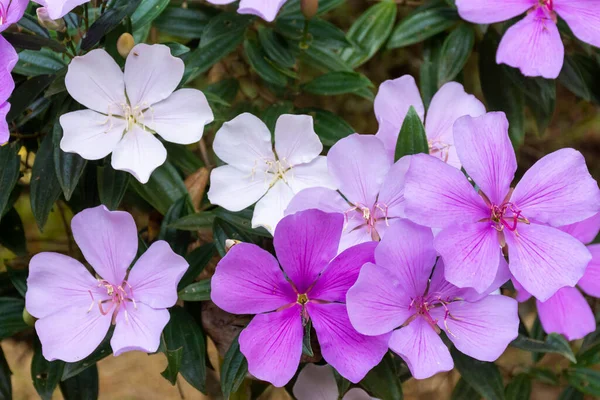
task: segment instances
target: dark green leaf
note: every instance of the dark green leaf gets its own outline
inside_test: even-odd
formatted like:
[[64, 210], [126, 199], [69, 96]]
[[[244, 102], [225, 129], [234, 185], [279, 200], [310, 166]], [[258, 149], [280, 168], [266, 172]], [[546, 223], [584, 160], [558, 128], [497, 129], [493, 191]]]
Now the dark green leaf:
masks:
[[558, 399], [559, 400], [584, 400], [584, 394], [573, 387], [567, 387], [560, 395]]
[[200, 48], [204, 49], [210, 46], [221, 45], [221, 43], [226, 37], [234, 35], [242, 37], [246, 29], [253, 20], [254, 17], [247, 15], [243, 15], [232, 12], [225, 12], [219, 14], [210, 20], [209, 24], [205, 28], [201, 39]]
[[12, 122], [25, 111], [30, 108], [35, 99], [46, 89], [54, 79], [54, 76], [50, 75], [41, 75], [30, 78], [17, 87], [10, 98], [11, 108], [6, 117], [7, 122]]
[[396, 370], [391, 353], [388, 352], [384, 357], [380, 364], [379, 364], [371, 370], [359, 384], [373, 396], [383, 400], [399, 400], [403, 399], [403, 394], [400, 380], [396, 374]]
[[[325, 20], [318, 18], [313, 18], [309, 23], [308, 29], [309, 39], [312, 39], [311, 45], [318, 44], [333, 49], [337, 49], [348, 46], [350, 44], [347, 39], [345, 33], [339, 28], [333, 24]], [[276, 28], [282, 35], [299, 43], [303, 39], [305, 18], [299, 17], [293, 19], [289, 18], [283, 19], [279, 17], [276, 21]]]
[[425, 108], [428, 108], [432, 98], [438, 90], [439, 86], [438, 79], [438, 69], [441, 50], [443, 43], [441, 37], [437, 36], [423, 42], [423, 61], [421, 65], [420, 72], [419, 86]]
[[285, 68], [290, 68], [294, 66], [296, 61], [294, 55], [292, 54], [288, 44], [281, 36], [269, 28], [262, 27], [259, 31], [259, 35], [258, 35], [261, 47], [269, 58], [276, 63]]
[[178, 294], [180, 300], [187, 301], [195, 302], [202, 301], [206, 301], [210, 300], [211, 296], [211, 279], [206, 279], [201, 281], [193, 283], [187, 286], [182, 290]]
[[178, 291], [179, 291], [191, 284], [206, 267], [212, 258], [215, 252], [215, 245], [212, 243], [207, 243], [195, 249], [186, 256], [186, 261], [188, 262], [189, 266], [178, 285]]
[[171, 317], [163, 333], [167, 351], [173, 351], [181, 348], [183, 352], [179, 372], [188, 383], [201, 392], [206, 392], [206, 345], [203, 332], [201, 328], [190, 314], [181, 307], [175, 307], [170, 310]]
[[37, 35], [48, 38], [50, 37], [49, 32], [39, 24], [37, 18], [29, 14], [25, 13], [21, 19], [17, 23], [17, 25]]
[[429, 154], [429, 148], [425, 131], [422, 121], [413, 106], [411, 106], [408, 111], [402, 125], [396, 146], [395, 155], [395, 160], [398, 160], [404, 156], [422, 153]]
[[110, 341], [112, 337], [112, 332], [109, 332], [100, 344], [94, 351], [92, 354], [80, 361], [72, 363], [66, 363], [63, 371], [61, 380], [64, 381], [79, 375], [91, 367], [95, 366], [97, 362], [112, 354], [112, 349], [110, 345]]
[[586, 368], [577, 367], [573, 367], [567, 370], [567, 379], [570, 385], [582, 392], [594, 396], [600, 396], [600, 371]]
[[595, 365], [600, 364], [600, 342], [585, 348], [582, 346], [580, 352], [577, 356], [577, 364], [587, 366], [591, 366]]
[[239, 80], [232, 78], [221, 80], [206, 87], [203, 90], [204, 93], [212, 93], [225, 101], [229, 103], [233, 102], [239, 90]]
[[173, 222], [169, 226], [170, 228], [182, 230], [187, 231], [196, 231], [209, 228], [212, 226], [215, 216], [215, 214], [211, 212], [207, 211], [201, 211], [203, 212], [188, 215], [181, 218]]
[[483, 397], [487, 400], [500, 400], [504, 399], [504, 387], [501, 374], [498, 368], [494, 363], [484, 362], [474, 359], [460, 352], [456, 348], [452, 348], [451, 353], [456, 367], [464, 380]]
[[175, 350], [166, 350], [165, 352], [168, 362], [166, 369], [160, 374], [167, 380], [173, 385], [175, 385], [177, 381], [177, 376], [180, 370], [183, 356], [183, 348], [181, 347]]
[[113, 9], [111, 8], [104, 12], [90, 27], [80, 44], [81, 49], [87, 51], [93, 48], [102, 38], [104, 36], [120, 24], [122, 20], [128, 16], [131, 16], [141, 2], [141, 0], [124, 0], [116, 3]]
[[464, 378], [460, 378], [460, 379], [457, 383], [452, 392], [451, 400], [471, 400], [480, 399], [481, 397], [465, 380]]
[[311, 115], [313, 118], [315, 131], [325, 146], [333, 146], [338, 141], [356, 132], [354, 128], [340, 116], [329, 111], [315, 108], [304, 109], [298, 110], [299, 113]]
[[313, 357], [314, 353], [312, 349], [311, 340], [311, 336], [312, 324], [310, 320], [310, 319], [305, 323], [304, 327], [304, 331], [302, 347], [302, 354], [307, 356], [309, 357]]
[[358, 18], [350, 28], [347, 34], [347, 38], [354, 46], [341, 51], [341, 58], [352, 66], [357, 67], [372, 58], [385, 42], [392, 31], [396, 17], [397, 9], [397, 4], [393, 1], [383, 1], [371, 7]]
[[129, 173], [122, 171], [118, 171], [113, 169], [109, 162], [104, 165], [97, 168], [97, 177], [98, 191], [101, 204], [105, 205], [110, 210], [116, 210], [119, 206], [127, 189], [130, 177]]
[[530, 78], [524, 77], [517, 69], [508, 69], [509, 73], [509, 77], [517, 87], [521, 89], [525, 97], [526, 104], [533, 114], [536, 122], [539, 135], [544, 132], [551, 121], [554, 113], [556, 100], [556, 84], [555, 80], [545, 79], [540, 77], [534, 78]]
[[248, 371], [248, 366], [247, 361], [244, 356], [240, 351], [238, 337], [239, 339], [239, 334], [233, 341], [224, 358], [221, 368], [221, 387], [224, 398], [228, 399], [231, 394], [237, 391], [243, 381], [245, 376]]
[[54, 76], [53, 80], [44, 93], [44, 98], [50, 98], [55, 95], [67, 91], [65, 82], [66, 74], [68, 70], [68, 67], [63, 67], [62, 69], [58, 70]]
[[58, 54], [48, 49], [43, 49], [40, 51], [25, 50], [19, 53], [19, 59], [13, 71], [15, 73], [27, 76], [49, 75], [53, 74], [66, 66], [65, 60]]
[[47, 135], [43, 140], [36, 156], [32, 170], [31, 185], [31, 194], [30, 198], [32, 211], [38, 226], [40, 230], [43, 230], [49, 214], [54, 204], [58, 199], [62, 191], [60, 184], [55, 171], [53, 140], [52, 135]]
[[24, 297], [27, 291], [27, 285], [28, 269], [25, 268], [15, 269], [7, 265], [6, 268], [11, 282], [20, 295]]
[[372, 85], [371, 81], [362, 74], [354, 72], [337, 71], [322, 75], [311, 81], [303, 85], [302, 88], [306, 92], [319, 95], [337, 95], [356, 92], [361, 89], [371, 87]]
[[171, 53], [174, 57], [178, 57], [189, 52], [190, 52], [190, 48], [182, 44], [175, 42], [168, 42], [164, 43], [161, 43], [165, 45], [170, 49]]
[[170, 227], [170, 223], [193, 212], [193, 208], [188, 194], [186, 194], [172, 204], [162, 221], [158, 238], [167, 241], [170, 245], [173, 251], [178, 254], [184, 256], [187, 252], [187, 248], [191, 237], [189, 232], [178, 230], [175, 228]]
[[568, 341], [560, 334], [552, 333], [546, 337], [545, 341], [536, 340], [520, 335], [510, 344], [513, 347], [536, 353], [555, 353], [563, 356], [572, 362], [576, 362], [576, 358], [572, 351]]
[[524, 374], [520, 374], [512, 378], [510, 383], [506, 387], [505, 392], [505, 396], [506, 400], [528, 400], [530, 397], [532, 389], [532, 383], [531, 379], [528, 375]]
[[7, 400], [12, 400], [12, 390], [11, 377], [12, 373], [10, 369], [6, 359], [4, 353], [0, 347], [0, 398]]
[[15, 208], [11, 208], [3, 217], [0, 221], [0, 244], [19, 256], [27, 256], [26, 238], [22, 221], [18, 213]]
[[145, 200], [163, 215], [167, 212], [170, 206], [184, 195], [188, 193], [182, 178], [174, 167], [168, 161], [154, 171], [147, 184], [142, 184], [135, 179], [131, 179], [130, 186]]
[[310, 47], [301, 53], [303, 60], [310, 65], [326, 72], [333, 71], [345, 71], [352, 72], [352, 68], [349, 64], [342, 60], [340, 56], [329, 48], [328, 48], [314, 42]]
[[246, 209], [238, 212], [232, 212], [218, 207], [214, 212], [215, 216], [230, 224], [239, 231], [248, 233], [250, 234], [270, 238], [273, 236], [262, 227], [257, 228], [253, 228], [251, 220], [254, 212], [250, 209]]
[[23, 311], [25, 307], [25, 303], [23, 299], [4, 297], [0, 297], [0, 340], [10, 337], [13, 335], [29, 328], [29, 326], [23, 321]]
[[559, 385], [560, 379], [557, 374], [550, 370], [545, 368], [534, 368], [529, 368], [529, 375], [534, 379], [547, 384], [552, 385]]
[[43, 47], [47, 47], [58, 52], [66, 52], [66, 49], [63, 45], [56, 41], [43, 36], [29, 34], [25, 33], [9, 32], [4, 32], [2, 36], [16, 48], [39, 51]]
[[595, 60], [580, 54], [571, 55], [565, 53], [565, 61], [558, 79], [568, 89], [577, 96], [585, 100], [600, 103], [600, 64]]
[[154, 26], [163, 33], [174, 36], [189, 39], [193, 39], [200, 38], [207, 24], [214, 14], [203, 10], [189, 8], [173, 7], [167, 7], [162, 13], [154, 22]]
[[268, 82], [278, 86], [287, 86], [287, 78], [285, 74], [268, 62], [266, 54], [261, 48], [259, 44], [255, 39], [247, 38], [244, 42], [244, 49], [250, 65], [255, 72], [263, 79]]
[[44, 400], [50, 400], [54, 392], [57, 387], [62, 375], [65, 362], [58, 360], [50, 362], [46, 360], [42, 354], [41, 345], [37, 341], [31, 365], [31, 376], [33, 380], [33, 384], [38, 394]]
[[276, 103], [271, 105], [264, 111], [262, 115], [262, 119], [265, 123], [273, 135], [275, 126], [278, 119], [281, 115], [286, 114], [292, 114], [294, 109], [292, 102], [285, 101], [281, 103]]
[[450, 81], [454, 80], [461, 71], [468, 60], [472, 50], [475, 38], [474, 30], [471, 25], [465, 24], [461, 24], [448, 35], [443, 44], [439, 60], [438, 75], [438, 85], [442, 85]]
[[460, 19], [456, 10], [451, 8], [428, 8], [430, 9], [417, 10], [399, 23], [394, 30], [387, 45], [389, 49], [403, 47], [424, 41], [424, 40], [450, 28], [457, 23]]
[[99, 389], [99, 380], [97, 367], [95, 364], [83, 371], [79, 374], [60, 383], [60, 388], [65, 400], [94, 400], [98, 399]]
[[192, 152], [187, 146], [168, 142], [163, 142], [168, 153], [168, 161], [181, 170], [184, 174], [188, 175], [195, 172], [204, 165], [197, 155]]
[[54, 147], [53, 151], [56, 176], [59, 182], [66, 200], [69, 201], [82, 175], [87, 164], [87, 161], [77, 154], [73, 153], [65, 153], [60, 147], [60, 142], [63, 136], [63, 131], [58, 118], [57, 118], [54, 124], [53, 133], [53, 141]]
[[137, 7], [131, 16], [131, 20], [134, 30], [140, 28], [144, 26], [152, 23], [163, 11], [169, 4], [169, 0], [145, 0], [140, 3], [139, 7]]
[[20, 158], [18, 154], [19, 149], [17, 143], [10, 143], [0, 147], [0, 218], [5, 214], [5, 210], [7, 207], [11, 193], [19, 178], [20, 172]]
[[[282, 9], [280, 13], [278, 18], [296, 18], [301, 16], [301, 11], [300, 0], [289, 0]], [[317, 15], [321, 15], [331, 10], [336, 8], [345, 3], [345, 0], [320, 0], [319, 3]]]
[[334, 375], [338, 389], [339, 396], [342, 398], [346, 393], [350, 387], [351, 383], [350, 381], [342, 376], [334, 369], [333, 368]]

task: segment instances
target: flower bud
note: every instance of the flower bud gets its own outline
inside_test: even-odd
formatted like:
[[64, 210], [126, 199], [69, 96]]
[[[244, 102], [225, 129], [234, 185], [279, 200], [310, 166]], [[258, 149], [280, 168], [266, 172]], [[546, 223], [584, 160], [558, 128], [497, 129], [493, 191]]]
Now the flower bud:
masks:
[[23, 311], [22, 316], [24, 321], [27, 325], [32, 327], [35, 325], [36, 319], [25, 309], [23, 309]]
[[135, 45], [135, 41], [133, 37], [130, 33], [123, 33], [119, 38], [117, 42], [117, 50], [120, 55], [124, 58], [127, 58], [128, 55]]
[[66, 25], [63, 19], [54, 20], [50, 18], [48, 11], [45, 7], [37, 8], [36, 12], [38, 19], [39, 24], [49, 30], [63, 32], [66, 30]]
[[230, 239], [226, 239], [225, 243], [225, 247], [227, 252], [234, 246], [240, 243], [242, 243], [241, 241], [237, 240]]
[[319, 0], [301, 0], [301, 9], [302, 13], [305, 17], [308, 20], [312, 19], [317, 13], [318, 10]]

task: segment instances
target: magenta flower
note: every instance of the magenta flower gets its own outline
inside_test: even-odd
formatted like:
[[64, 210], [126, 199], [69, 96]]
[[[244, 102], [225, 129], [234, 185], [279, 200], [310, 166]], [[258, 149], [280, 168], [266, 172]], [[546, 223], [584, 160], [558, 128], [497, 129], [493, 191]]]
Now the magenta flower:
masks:
[[564, 19], [575, 36], [582, 41], [600, 48], [600, 2], [596, 0], [507, 0], [503, 1], [489, 0], [456, 0], [456, 6], [461, 17], [467, 21], [483, 24], [495, 23], [508, 20], [527, 11], [527, 16], [507, 30], [500, 43], [496, 58], [497, 63], [503, 63], [519, 69], [525, 76], [540, 76], [550, 79], [557, 78], [562, 68], [564, 57], [564, 48], [557, 26], [557, 15]]
[[6, 120], [6, 116], [10, 109], [10, 105], [7, 101], [13, 92], [15, 85], [11, 73], [18, 60], [18, 56], [15, 50], [7, 40], [0, 36], [0, 145], [1, 145], [9, 141], [9, 129]]
[[[271, 22], [275, 19], [279, 11], [287, 0], [241, 0], [238, 9], [238, 13], [243, 14], [250, 14], [258, 16], [266, 21]], [[217, 5], [223, 5], [232, 3], [238, 0], [206, 0], [210, 3]]]
[[589, 174], [583, 156], [573, 149], [562, 149], [546, 156], [529, 169], [513, 190], [510, 186], [517, 168], [515, 153], [508, 137], [508, 121], [503, 113], [489, 113], [477, 118], [464, 116], [454, 124], [454, 139], [459, 159], [467, 173], [478, 186], [479, 192], [475, 190], [462, 172], [430, 156], [417, 154], [411, 158], [411, 164], [405, 178], [405, 213], [408, 218], [421, 225], [442, 229], [435, 239], [435, 248], [443, 258], [446, 266], [446, 280], [459, 287], [473, 287], [479, 292], [485, 291], [493, 281], [500, 261], [501, 248], [507, 245], [512, 274], [526, 289], [540, 300], [545, 301], [562, 287], [575, 285], [581, 277], [591, 257], [584, 245], [556, 227], [584, 220], [600, 210], [600, 195], [597, 183]]
[[500, 269], [494, 283], [486, 293], [480, 295], [470, 289], [460, 289], [444, 280], [443, 264], [441, 258], [433, 269], [437, 255], [433, 245], [433, 235], [430, 229], [402, 219], [390, 227], [387, 236], [380, 242], [375, 251], [375, 263], [367, 263], [362, 267], [357, 282], [348, 290], [347, 301], [350, 320], [357, 331], [367, 335], [380, 335], [390, 333], [389, 348], [405, 360], [414, 378], [425, 379], [439, 372], [452, 370], [453, 364], [450, 352], [438, 334], [443, 330], [459, 351], [482, 361], [494, 361], [502, 354], [510, 342], [517, 337], [519, 322], [517, 302], [513, 299], [502, 295], [488, 295], [509, 278], [504, 259], [497, 255], [504, 267]]
[[374, 111], [380, 126], [376, 136], [382, 140], [391, 157], [394, 157], [396, 145], [401, 128], [407, 113], [412, 105], [424, 124], [429, 145], [429, 153], [455, 167], [460, 169], [461, 165], [456, 153], [452, 131], [452, 126], [457, 119], [465, 115], [469, 115], [474, 117], [482, 115], [486, 112], [485, 107], [475, 96], [466, 93], [462, 85], [452, 81], [443, 85], [433, 97], [425, 118], [425, 108], [413, 76], [405, 75], [399, 78], [383, 82], [380, 87], [374, 103]]
[[68, 362], [79, 361], [92, 353], [105, 337], [112, 323], [116, 326], [110, 342], [115, 356], [127, 351], [138, 350], [150, 353], [157, 351], [162, 331], [169, 319], [168, 308], [177, 302], [177, 284], [188, 267], [187, 261], [172, 251], [169, 245], [163, 241], [154, 242], [128, 273], [129, 267], [137, 254], [138, 240], [136, 225], [131, 215], [120, 211], [109, 212], [103, 205], [80, 212], [72, 218], [73, 235], [85, 258], [100, 277], [95, 277], [76, 259], [57, 253], [40, 253], [33, 257], [30, 263], [26, 308], [31, 315], [39, 319], [34, 326], [41, 341], [43, 356], [50, 361], [58, 359]]
[[34, 2], [39, 4], [43, 6], [52, 20], [57, 20], [63, 17], [71, 11], [78, 6], [88, 2], [91, 0], [33, 0]]
[[327, 165], [329, 173], [339, 191], [320, 187], [304, 189], [294, 196], [286, 210], [286, 215], [313, 208], [328, 212], [342, 213], [346, 217], [339, 250], [342, 251], [356, 244], [380, 239], [392, 222], [404, 216], [403, 203], [404, 177], [409, 165], [409, 157], [405, 157], [394, 164], [393, 159], [386, 150], [382, 142], [376, 136], [354, 134], [337, 142], [330, 150], [327, 157]]
[[29, 1], [27, 0], [0, 0], [0, 32], [2, 32], [8, 28], [11, 25], [19, 21], [22, 17], [28, 5]]
[[367, 372], [380, 362], [387, 350], [387, 336], [370, 337], [362, 335], [355, 331], [350, 324], [345, 303], [347, 289], [355, 282], [361, 266], [372, 259], [375, 243], [367, 243], [350, 248], [336, 257], [343, 224], [343, 215], [330, 214], [317, 210], [307, 210], [282, 219], [275, 230], [274, 245], [279, 262], [268, 252], [255, 245], [243, 243], [235, 245], [219, 263], [213, 276], [211, 298], [223, 310], [236, 314], [257, 314], [239, 336], [240, 349], [248, 361], [249, 373], [278, 387], [285, 386], [294, 375], [299, 365], [302, 352], [304, 325], [310, 320], [316, 332], [323, 358], [343, 376], [355, 383], [361, 380]]
[[[565, 287], [557, 291], [554, 295], [544, 302], [537, 299], [536, 303], [541, 324], [545, 332], [562, 334], [569, 340], [581, 339], [596, 329], [594, 314], [588, 303], [578, 289], [571, 287]], [[600, 245], [588, 245], [588, 250], [592, 253], [592, 258], [586, 269], [585, 273], [578, 283], [579, 288], [592, 297], [600, 298]], [[583, 243], [589, 243], [595, 238], [600, 229], [600, 213], [584, 221], [559, 228], [575, 237]], [[527, 301], [531, 296], [522, 286], [519, 282], [513, 279], [514, 286], [517, 290], [517, 301]]]

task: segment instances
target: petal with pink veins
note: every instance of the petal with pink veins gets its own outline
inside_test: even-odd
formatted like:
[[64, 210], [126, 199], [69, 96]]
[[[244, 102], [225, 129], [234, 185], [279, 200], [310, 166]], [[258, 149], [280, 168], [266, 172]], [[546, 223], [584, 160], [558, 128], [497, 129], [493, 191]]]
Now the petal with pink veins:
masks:
[[553, 9], [559, 16], [565, 20], [575, 36], [580, 40], [596, 47], [600, 47], [600, 0], [553, 0]]
[[600, 298], [600, 244], [594, 244], [587, 247], [593, 257], [587, 266], [583, 277], [579, 280], [578, 285], [585, 293], [596, 298]]
[[538, 2], [538, 0], [505, 0], [501, 1], [493, 0], [456, 0], [456, 6], [462, 19], [479, 24], [487, 24], [505, 21], [517, 16], [534, 7]]
[[592, 242], [600, 232], [600, 213], [598, 213], [593, 216], [585, 220], [568, 225], [558, 227], [560, 230], [569, 234], [582, 242], [582, 243], [587, 244]]
[[581, 293], [576, 288], [566, 287], [559, 290], [545, 302], [536, 301], [540, 322], [545, 332], [550, 333], [558, 333], [563, 335], [570, 341], [580, 339], [584, 337], [595, 330], [596, 326], [594, 315], [588, 303]]
[[116, 317], [116, 325], [110, 342], [115, 356], [130, 351], [142, 351], [148, 353], [153, 353], [157, 351], [159, 346], [161, 335], [170, 318], [169, 311], [165, 309], [155, 309], [143, 303], [134, 303], [124, 302]]
[[411, 156], [405, 156], [392, 165], [384, 179], [377, 201], [380, 207], [382, 208], [386, 218], [390, 218], [397, 217], [404, 218], [405, 214], [404, 210], [405, 204], [404, 194], [405, 186], [405, 177], [410, 165]]

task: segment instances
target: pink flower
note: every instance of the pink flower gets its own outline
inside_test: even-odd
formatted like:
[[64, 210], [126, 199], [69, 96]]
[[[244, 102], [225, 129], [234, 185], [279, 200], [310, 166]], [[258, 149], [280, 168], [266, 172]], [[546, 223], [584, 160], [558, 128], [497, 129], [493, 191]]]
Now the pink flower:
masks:
[[[287, 0], [241, 0], [239, 6], [238, 13], [243, 14], [250, 14], [258, 16], [266, 21], [271, 22], [276, 18], [278, 12]], [[232, 3], [238, 0], [206, 0], [210, 3], [218, 5], [223, 5]]]
[[9, 141], [9, 129], [6, 120], [6, 116], [10, 109], [10, 105], [7, 101], [13, 92], [15, 85], [11, 73], [18, 60], [18, 56], [15, 50], [5, 38], [0, 35], [0, 145], [1, 145]]
[[446, 266], [446, 280], [459, 287], [473, 287], [479, 292], [485, 291], [493, 281], [502, 258], [502, 247], [508, 246], [511, 273], [526, 289], [540, 300], [545, 301], [563, 286], [574, 286], [582, 276], [591, 257], [589, 252], [581, 242], [556, 228], [586, 219], [600, 210], [600, 194], [597, 183], [589, 174], [583, 156], [573, 149], [562, 149], [544, 157], [528, 170], [513, 190], [511, 186], [517, 166], [515, 154], [508, 136], [508, 121], [503, 113], [489, 113], [477, 118], [464, 116], [454, 124], [454, 139], [458, 156], [465, 170], [479, 188], [477, 192], [462, 172], [431, 156], [417, 155], [411, 157], [411, 164], [405, 178], [405, 213], [408, 218], [421, 225], [442, 229], [435, 239], [435, 248], [443, 258]]
[[[332, 368], [328, 365], [321, 366], [313, 364], [307, 364], [299, 374], [293, 389], [294, 397], [298, 400], [336, 400], [340, 399], [340, 395]], [[359, 388], [352, 388], [340, 400], [376, 400], [371, 397], [363, 390]]]
[[[566, 287], [557, 291], [554, 295], [544, 302], [537, 300], [536, 302], [540, 321], [544, 330], [548, 333], [557, 333], [562, 334], [569, 340], [581, 339], [596, 329], [596, 324], [594, 314], [588, 303], [578, 289], [571, 287]], [[590, 296], [600, 298], [600, 244], [589, 245], [588, 250], [592, 253], [592, 258], [586, 269], [585, 273], [578, 283], [579, 288]], [[581, 222], [558, 228], [575, 237], [583, 243], [589, 243], [595, 238], [600, 229], [600, 213]], [[532, 296], [513, 278], [514, 285], [517, 290], [517, 300], [525, 301]]]
[[303, 190], [293, 197], [286, 211], [286, 215], [313, 208], [328, 212], [344, 213], [345, 221], [339, 251], [345, 250], [353, 245], [379, 239], [384, 236], [388, 226], [399, 218], [404, 217], [404, 177], [409, 165], [410, 157], [404, 157], [394, 164], [393, 159], [386, 150], [381, 140], [372, 135], [362, 135], [354, 134], [337, 142], [330, 150], [327, 157], [327, 168], [339, 192], [326, 188], [311, 188]]
[[40, 253], [33, 257], [30, 263], [26, 308], [30, 314], [39, 319], [35, 326], [42, 345], [42, 351], [45, 358], [50, 361], [58, 359], [68, 362], [79, 361], [92, 353], [105, 337], [112, 323], [116, 326], [110, 342], [115, 356], [127, 351], [138, 350], [151, 353], [158, 349], [161, 333], [169, 319], [168, 307], [172, 307], [177, 300], [177, 284], [188, 267], [187, 261], [173, 252], [165, 241], [157, 241], [142, 255], [128, 273], [128, 268], [136, 256], [138, 248], [138, 239], [136, 226], [131, 214], [119, 211], [109, 212], [103, 205], [80, 212], [72, 218], [73, 235], [85, 258], [100, 277], [96, 278], [79, 261], [59, 253]]
[[563, 66], [564, 48], [557, 26], [557, 15], [566, 21], [575, 36], [582, 41], [600, 48], [600, 0], [455, 0], [460, 15], [463, 19], [476, 23], [486, 24], [499, 22], [511, 19], [527, 11], [526, 17], [509, 28], [502, 39], [498, 50], [496, 59], [498, 63], [503, 63], [519, 69], [525, 76], [540, 76], [550, 79], [557, 78]]
[[29, 3], [29, 0], [0, 0], [0, 32], [2, 32], [8, 28], [11, 25], [19, 21], [22, 17]]
[[77, 101], [90, 109], [63, 114], [59, 119], [64, 132], [60, 145], [62, 151], [76, 153], [88, 160], [100, 160], [112, 153], [112, 168], [132, 173], [141, 183], [146, 183], [154, 170], [165, 162], [167, 155], [165, 147], [154, 135], [158, 134], [166, 141], [181, 144], [196, 143], [203, 135], [204, 125], [213, 121], [213, 115], [204, 93], [195, 89], [176, 89], [180, 83], [184, 72], [183, 60], [172, 56], [169, 47], [162, 45], [137, 44], [127, 57], [124, 73], [108, 53], [101, 49], [93, 50], [83, 56], [75, 57], [69, 65], [65, 81], [68, 92]]
[[49, 16], [53, 20], [57, 20], [63, 17], [71, 11], [76, 7], [81, 5], [90, 1], [91, 0], [32, 0], [35, 2], [43, 6], [46, 10]]
[[430, 154], [441, 159], [451, 165], [460, 169], [461, 165], [456, 153], [452, 131], [452, 126], [457, 119], [465, 115], [476, 117], [482, 115], [486, 112], [485, 107], [475, 96], [467, 94], [461, 84], [454, 82], [444, 84], [433, 97], [425, 118], [424, 105], [413, 76], [405, 75], [399, 78], [383, 82], [375, 99], [374, 109], [379, 125], [377, 136], [384, 144], [390, 155], [394, 157], [396, 145], [401, 128], [409, 108], [413, 106], [420, 117], [425, 123], [425, 128], [428, 141]]
[[470, 289], [459, 289], [444, 280], [443, 264], [441, 258], [433, 270], [437, 255], [433, 245], [433, 234], [429, 229], [403, 219], [391, 226], [386, 237], [380, 242], [375, 251], [375, 262], [364, 265], [355, 284], [349, 290], [347, 296], [348, 311], [352, 325], [361, 333], [368, 335], [379, 335], [391, 333], [389, 348], [405, 360], [414, 378], [425, 379], [439, 372], [452, 370], [453, 363], [449, 350], [438, 335], [442, 329], [448, 337], [459, 351], [482, 361], [495, 361], [518, 334], [519, 321], [517, 303], [514, 299], [500, 295], [488, 295], [509, 278], [505, 261], [492, 285], [481, 295]]
[[243, 243], [235, 245], [219, 263], [213, 276], [211, 298], [223, 310], [236, 314], [257, 314], [239, 336], [240, 349], [248, 361], [249, 372], [256, 377], [280, 387], [288, 383], [298, 368], [302, 352], [304, 325], [310, 320], [316, 332], [323, 358], [343, 376], [354, 383], [361, 380], [367, 372], [380, 362], [387, 350], [387, 336], [370, 337], [362, 335], [355, 331], [350, 324], [345, 303], [347, 289], [355, 282], [361, 266], [372, 259], [375, 243], [367, 243], [350, 248], [336, 257], [343, 224], [343, 216], [339, 214], [328, 214], [318, 210], [308, 210], [283, 218], [277, 226], [274, 237], [274, 246], [278, 259], [256, 245]]

